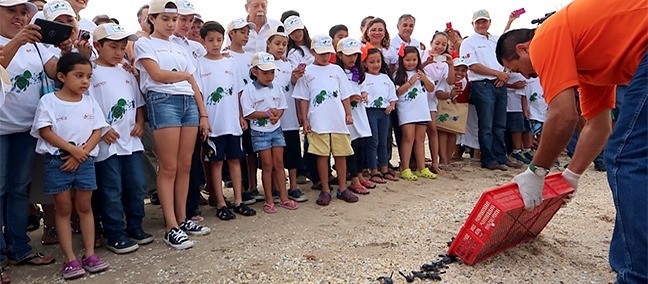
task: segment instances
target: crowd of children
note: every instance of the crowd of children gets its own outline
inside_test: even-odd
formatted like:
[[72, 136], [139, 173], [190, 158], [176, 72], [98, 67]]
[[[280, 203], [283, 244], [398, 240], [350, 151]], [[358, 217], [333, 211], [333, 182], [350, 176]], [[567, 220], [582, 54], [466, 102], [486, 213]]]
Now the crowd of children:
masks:
[[[89, 28], [80, 27], [76, 10], [65, 0], [47, 1], [39, 17], [72, 25], [75, 29], [70, 39], [55, 47], [41, 44], [37, 25], [26, 25], [37, 7], [26, 0], [0, 0], [2, 25], [12, 16], [22, 23], [19, 29], [0, 28], [0, 42], [8, 51], [1, 62], [12, 78], [1, 80], [0, 137], [2, 162], [10, 170], [3, 188], [28, 188], [30, 170], [36, 152], [44, 157], [44, 193], [54, 196], [56, 236], [64, 254], [63, 278], [70, 279], [107, 269], [110, 265], [95, 254], [96, 239], [104, 236], [106, 247], [116, 253], [128, 253], [153, 241], [153, 236], [142, 229], [147, 184], [144, 171], [145, 155], [141, 137], [151, 130], [159, 167], [155, 184], [165, 223], [164, 243], [179, 250], [194, 246], [188, 235], [197, 236], [211, 233], [196, 210], [201, 187], [193, 187], [194, 169], [198, 169], [219, 219], [228, 220], [257, 214], [249, 205], [263, 200], [262, 212], [273, 214], [280, 208], [296, 211], [307, 198], [299, 187], [298, 176], [305, 175], [320, 185], [317, 205], [328, 206], [333, 196], [351, 204], [381, 183], [433, 179], [456, 166], [451, 160], [464, 155], [463, 145], [473, 149], [472, 156], [478, 158], [476, 141], [475, 112], [468, 110], [466, 131], [454, 132], [436, 127], [448, 117], [438, 115], [440, 102], [469, 106], [459, 98], [470, 88], [467, 80], [468, 62], [456, 55], [461, 38], [452, 28], [433, 34], [428, 52], [421, 43], [391, 42], [384, 19], [370, 17], [364, 23], [362, 40], [350, 39], [345, 25], [334, 25], [328, 34], [311, 35], [296, 11], [287, 14], [281, 23], [270, 27], [263, 51], [252, 53], [245, 51], [256, 24], [245, 19], [235, 19], [227, 25], [200, 19], [193, 4], [186, 0], [153, 0], [147, 7], [143, 37], [130, 34], [107, 17], [105, 23]], [[538, 80], [512, 76], [508, 83], [507, 127], [512, 139], [511, 157], [528, 164], [536, 139], [540, 134], [547, 109]], [[33, 253], [30, 248], [5, 254], [4, 241], [1, 255], [19, 263], [48, 264], [54, 259]], [[83, 236], [84, 256], [78, 261], [72, 248], [72, 224], [76, 218]], [[391, 141], [397, 142], [400, 170], [391, 167]], [[224, 181], [231, 181], [234, 194], [231, 204], [223, 194]], [[16, 239], [6, 234], [20, 234], [4, 229], [7, 247], [16, 247]], [[262, 195], [257, 190], [257, 168], [261, 168]], [[398, 20], [413, 26], [414, 16], [405, 15]], [[337, 189], [332, 188], [331, 167], [336, 171]], [[5, 206], [28, 206], [24, 197], [18, 201]], [[90, 32], [90, 38], [76, 37], [85, 30]], [[430, 160], [426, 159], [425, 142], [429, 145]], [[21, 227], [5, 220], [6, 228]]]

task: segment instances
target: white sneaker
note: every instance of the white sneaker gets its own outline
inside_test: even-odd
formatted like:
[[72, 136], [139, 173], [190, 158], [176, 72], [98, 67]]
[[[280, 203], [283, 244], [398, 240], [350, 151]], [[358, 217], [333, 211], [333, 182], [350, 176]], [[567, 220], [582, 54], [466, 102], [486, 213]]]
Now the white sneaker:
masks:
[[164, 239], [165, 243], [170, 246], [176, 249], [181, 250], [190, 248], [194, 245], [193, 241], [189, 240], [187, 234], [183, 231], [175, 227], [165, 234]]
[[195, 236], [200, 236], [204, 235], [209, 234], [211, 230], [208, 227], [200, 225], [195, 222], [191, 220], [185, 220], [187, 221], [183, 222], [179, 225], [179, 228], [187, 234]]

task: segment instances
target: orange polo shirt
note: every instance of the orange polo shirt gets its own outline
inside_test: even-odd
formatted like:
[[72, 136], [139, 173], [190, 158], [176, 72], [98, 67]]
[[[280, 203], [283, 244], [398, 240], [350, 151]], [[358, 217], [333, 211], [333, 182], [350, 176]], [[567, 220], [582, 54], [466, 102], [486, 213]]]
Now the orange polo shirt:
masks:
[[586, 119], [590, 119], [605, 109], [615, 108], [615, 85], [627, 83], [631, 80], [648, 47], [648, 0], [576, 0], [552, 16], [538, 28], [529, 48], [531, 62], [540, 79], [547, 104], [561, 92], [572, 87], [579, 87], [579, 91], [582, 114]]

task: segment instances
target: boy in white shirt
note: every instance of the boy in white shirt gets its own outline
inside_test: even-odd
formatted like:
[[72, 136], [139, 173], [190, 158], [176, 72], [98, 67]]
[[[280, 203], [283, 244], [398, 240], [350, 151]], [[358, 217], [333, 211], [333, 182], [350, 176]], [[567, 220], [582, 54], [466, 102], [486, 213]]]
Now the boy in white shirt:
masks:
[[[292, 97], [299, 100], [299, 115], [302, 121], [304, 132], [308, 135], [309, 145], [308, 152], [317, 156], [317, 165], [319, 176], [322, 181], [328, 180], [328, 160], [330, 154], [334, 156], [339, 185], [337, 197], [347, 202], [358, 202], [358, 197], [346, 189], [346, 176], [347, 172], [346, 157], [353, 154], [350, 138], [350, 134], [347, 126], [353, 123], [349, 97], [354, 94], [346, 75], [340, 67], [329, 63], [331, 53], [335, 53], [331, 37], [324, 35], [317, 35], [312, 41], [311, 51], [315, 58], [314, 63], [306, 67], [303, 77], [298, 81]], [[331, 200], [330, 188], [327, 182], [322, 182], [322, 190], [317, 200], [317, 205], [328, 206]]]
[[[140, 139], [144, 128], [144, 110], [145, 102], [139, 89], [135, 76], [124, 69], [121, 64], [128, 41], [137, 41], [137, 36], [127, 33], [121, 26], [111, 23], [99, 25], [93, 34], [95, 40], [94, 45], [99, 55], [94, 64], [93, 74], [88, 94], [95, 99], [101, 108], [110, 127], [103, 135], [96, 161], [97, 180], [98, 188], [94, 197], [103, 226], [103, 234], [107, 241], [107, 248], [117, 254], [128, 253], [138, 249], [139, 246], [153, 242], [153, 236], [143, 231], [142, 223], [145, 213], [143, 201], [146, 195], [146, 187], [143, 170], [143, 146]], [[126, 224], [122, 221], [126, 215]]]
[[507, 121], [506, 125], [507, 131], [511, 134], [513, 150], [511, 157], [525, 164], [531, 163], [529, 157], [531, 145], [527, 145], [529, 141], [523, 141], [523, 136], [529, 135], [530, 131], [529, 123], [525, 115], [523, 105], [527, 104], [524, 89], [526, 86], [526, 81], [524, 77], [518, 73], [511, 73], [510, 78], [506, 85], [507, 89]]
[[204, 97], [205, 106], [209, 117], [211, 128], [205, 149], [205, 158], [210, 161], [210, 172], [212, 188], [217, 204], [217, 217], [222, 220], [230, 220], [236, 217], [228, 208], [223, 195], [222, 176], [223, 161], [227, 161], [234, 191], [234, 212], [247, 216], [252, 216], [257, 213], [242, 201], [241, 167], [240, 160], [245, 157], [241, 143], [241, 137], [243, 133], [243, 129], [247, 129], [247, 122], [241, 115], [239, 102], [240, 94], [244, 86], [234, 59], [221, 54], [221, 50], [224, 39], [225, 30], [219, 23], [210, 21], [204, 24], [200, 32], [207, 54], [197, 60], [197, 82]]
[[547, 116], [548, 106], [544, 98], [544, 93], [538, 78], [531, 78], [527, 80], [527, 84], [524, 90], [526, 97], [528, 101], [528, 106], [525, 111], [525, 114], [529, 120], [531, 128], [532, 135], [539, 141], [542, 129], [543, 124]]

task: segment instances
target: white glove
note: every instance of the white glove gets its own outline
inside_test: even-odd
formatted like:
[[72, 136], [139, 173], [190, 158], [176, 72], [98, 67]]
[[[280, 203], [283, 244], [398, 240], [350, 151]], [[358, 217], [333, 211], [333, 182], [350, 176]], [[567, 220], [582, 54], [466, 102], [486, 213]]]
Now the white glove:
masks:
[[513, 178], [513, 182], [514, 182], [518, 185], [520, 193], [524, 201], [525, 207], [526, 210], [531, 211], [542, 203], [542, 193], [544, 185], [545, 178], [539, 176], [534, 173], [529, 169]]
[[574, 192], [565, 197], [564, 202], [567, 203], [571, 202], [571, 201], [576, 193], [577, 188], [578, 186], [578, 182], [581, 176], [581, 175], [577, 174], [572, 171], [568, 169], [567, 169], [563, 171], [562, 176], [565, 181], [574, 189]]

